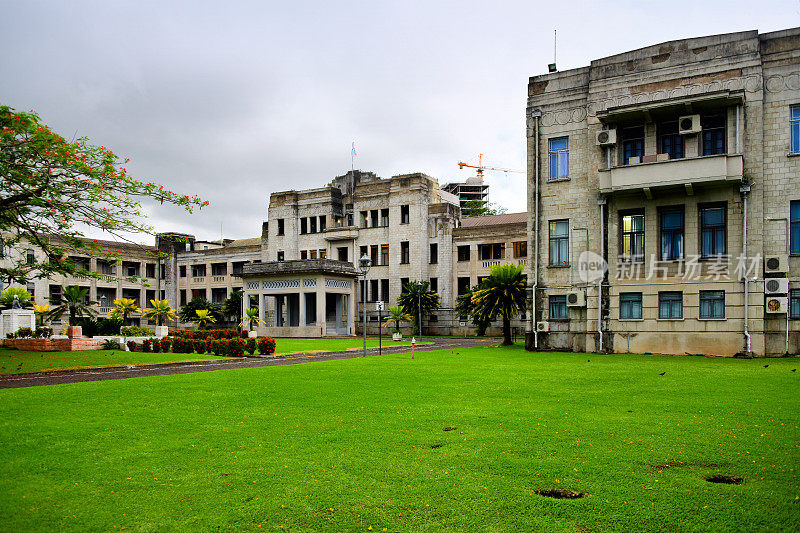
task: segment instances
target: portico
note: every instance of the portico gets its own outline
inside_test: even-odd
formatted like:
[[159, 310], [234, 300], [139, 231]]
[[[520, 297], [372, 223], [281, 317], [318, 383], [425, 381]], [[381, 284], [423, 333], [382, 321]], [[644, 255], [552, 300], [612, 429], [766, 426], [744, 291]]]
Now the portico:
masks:
[[358, 273], [351, 263], [327, 259], [315, 259], [246, 264], [241, 275], [244, 281], [243, 307], [248, 308], [258, 308], [260, 317], [265, 323], [257, 327], [258, 336], [303, 337], [313, 337], [355, 334], [355, 280]]

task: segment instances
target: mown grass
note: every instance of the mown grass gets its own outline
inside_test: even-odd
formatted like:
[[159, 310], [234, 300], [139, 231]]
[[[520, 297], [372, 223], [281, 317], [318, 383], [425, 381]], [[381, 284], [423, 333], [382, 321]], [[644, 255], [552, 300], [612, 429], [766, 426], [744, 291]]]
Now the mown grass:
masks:
[[[178, 362], [219, 359], [228, 359], [228, 357], [219, 357], [212, 354], [158, 353], [128, 352], [121, 350], [100, 350], [49, 352], [38, 352], [0, 349], [0, 375], [104, 367], [126, 365], [160, 364]], [[322, 351], [340, 351], [356, 349], [363, 347], [363, 339], [310, 339], [278, 338], [276, 342], [276, 354], [283, 355], [292, 353]], [[383, 346], [409, 345], [411, 342], [384, 342]], [[368, 347], [377, 347], [380, 341], [370, 339], [366, 342]]]
[[[515, 347], [422, 352], [413, 360], [403, 354], [296, 365], [5, 390], [0, 393], [0, 530], [205, 530], [218, 529], [316, 531], [500, 531], [640, 531], [797, 530], [800, 525], [800, 488], [797, 478], [800, 412], [797, 359], [743, 360], [638, 355], [532, 354]], [[586, 492], [584, 499], [556, 500], [537, 495], [539, 488]], [[703, 479], [715, 473], [744, 478], [741, 485], [710, 484]]]

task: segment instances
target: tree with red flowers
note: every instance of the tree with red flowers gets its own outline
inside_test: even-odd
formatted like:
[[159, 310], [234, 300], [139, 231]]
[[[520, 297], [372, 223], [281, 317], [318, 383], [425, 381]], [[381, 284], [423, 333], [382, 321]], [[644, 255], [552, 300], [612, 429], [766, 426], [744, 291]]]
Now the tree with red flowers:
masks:
[[[69, 142], [42, 123], [35, 112], [18, 112], [11, 107], [0, 105], [0, 234], [0, 278], [6, 282], [25, 283], [32, 279], [49, 277], [53, 274], [99, 277], [98, 273], [88, 271], [83, 263], [69, 260], [69, 254], [90, 255], [112, 260], [117, 260], [117, 253], [84, 236], [82, 228], [97, 228], [121, 238], [123, 233], [145, 233], [154, 235], [154, 229], [147, 225], [141, 207], [141, 200], [150, 199], [183, 207], [190, 212], [209, 204], [196, 196], [178, 195], [155, 183], [140, 181], [129, 176], [124, 165], [129, 159], [122, 159], [104, 146], [92, 146], [85, 137]], [[43, 254], [32, 257], [12, 252], [18, 243], [38, 248]]]

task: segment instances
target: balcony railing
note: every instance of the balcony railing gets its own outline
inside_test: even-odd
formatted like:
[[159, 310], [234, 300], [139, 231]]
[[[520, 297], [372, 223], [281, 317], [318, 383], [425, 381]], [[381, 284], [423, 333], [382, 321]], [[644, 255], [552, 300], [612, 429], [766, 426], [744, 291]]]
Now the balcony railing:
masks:
[[648, 194], [650, 189], [663, 187], [680, 186], [690, 187], [696, 185], [743, 181], [743, 156], [739, 154], [727, 155], [720, 155], [678, 159], [621, 166], [599, 171], [599, 187], [601, 193], [606, 194], [622, 191], [641, 190]]
[[205, 278], [203, 277], [193, 277], [192, 279], [192, 283], [204, 283]]
[[225, 282], [226, 278], [226, 276], [214, 276], [213, 278], [213, 282]]
[[501, 261], [499, 260], [492, 260], [490, 261], [483, 261], [482, 263], [482, 267], [485, 268], [489, 268], [495, 265], [497, 265], [501, 263]]

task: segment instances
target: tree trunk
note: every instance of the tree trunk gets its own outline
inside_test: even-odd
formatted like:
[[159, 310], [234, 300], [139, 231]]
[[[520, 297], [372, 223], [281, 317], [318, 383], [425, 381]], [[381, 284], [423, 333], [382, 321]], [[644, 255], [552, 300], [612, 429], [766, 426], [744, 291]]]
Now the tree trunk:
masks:
[[503, 333], [504, 339], [502, 345], [505, 346], [512, 345], [511, 334], [510, 319], [506, 317], [503, 317]]

